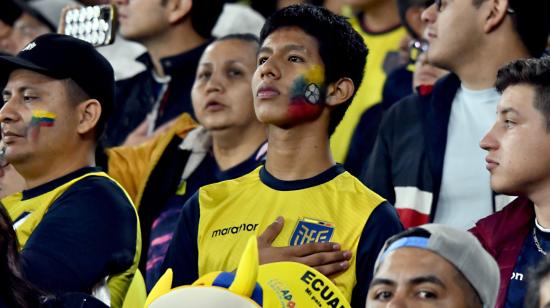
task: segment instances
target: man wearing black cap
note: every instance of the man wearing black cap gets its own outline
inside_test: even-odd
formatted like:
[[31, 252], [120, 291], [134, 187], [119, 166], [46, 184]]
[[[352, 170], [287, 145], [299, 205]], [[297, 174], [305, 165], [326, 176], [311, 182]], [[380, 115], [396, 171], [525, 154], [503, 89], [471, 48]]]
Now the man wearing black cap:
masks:
[[64, 35], [46, 34], [31, 42], [16, 57], [0, 56], [0, 82], [4, 105], [0, 112], [0, 119], [5, 157], [26, 180], [26, 190], [2, 199], [13, 221], [21, 247], [22, 271], [28, 280], [45, 291], [56, 293], [76, 291], [92, 294], [114, 307], [120, 307], [130, 281], [136, 269], [140, 253], [140, 240], [137, 216], [130, 200], [123, 189], [112, 179], [95, 167], [94, 155], [97, 139], [101, 136], [106, 119], [112, 107], [114, 92], [114, 74], [111, 66], [90, 44]]

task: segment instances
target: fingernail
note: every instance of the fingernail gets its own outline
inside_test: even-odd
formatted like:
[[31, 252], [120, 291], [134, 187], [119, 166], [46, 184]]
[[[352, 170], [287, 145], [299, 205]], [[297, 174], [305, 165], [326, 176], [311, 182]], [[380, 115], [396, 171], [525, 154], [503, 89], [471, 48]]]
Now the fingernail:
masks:
[[283, 222], [283, 218], [280, 216], [276, 218], [275, 222], [280, 224], [281, 223]]
[[351, 256], [351, 252], [349, 251], [345, 251], [344, 253], [343, 251], [343, 256], [346, 258], [350, 258]]
[[349, 266], [349, 262], [348, 261], [344, 261], [340, 263], [340, 266], [343, 268], [347, 268]]
[[333, 250], [340, 250], [340, 245], [338, 244], [333, 244], [332, 246]]

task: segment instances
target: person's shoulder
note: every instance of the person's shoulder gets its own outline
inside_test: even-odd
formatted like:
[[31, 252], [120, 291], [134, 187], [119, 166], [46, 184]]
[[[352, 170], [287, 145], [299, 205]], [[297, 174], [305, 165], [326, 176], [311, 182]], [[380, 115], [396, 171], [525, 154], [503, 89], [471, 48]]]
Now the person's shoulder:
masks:
[[338, 185], [337, 190], [340, 195], [346, 195], [350, 196], [359, 207], [364, 208], [369, 208], [371, 210], [385, 202], [385, 199], [370, 189], [366, 186], [358, 179], [347, 171], [339, 175], [337, 185]]
[[118, 93], [122, 92], [122, 93], [126, 90], [128, 90], [136, 86], [142, 85], [144, 81], [150, 79], [151, 77], [151, 71], [147, 69], [144, 70], [139, 72], [127, 78], [121, 79], [115, 81], [115, 88], [117, 92]]
[[123, 188], [112, 179], [106, 175], [91, 175], [78, 180], [67, 189], [60, 197], [58, 201], [65, 203], [70, 202], [74, 202], [83, 206], [88, 205], [99, 210], [103, 208], [109, 211], [133, 209], [133, 206], [129, 198]]
[[518, 197], [506, 206], [500, 211], [494, 213], [479, 220], [473, 228], [479, 230], [477, 231], [483, 230], [485, 233], [490, 234], [496, 231], [507, 229], [512, 226], [511, 222], [517, 222], [521, 220], [529, 220], [534, 214], [534, 207], [531, 201], [523, 197]]
[[248, 173], [239, 177], [218, 182], [204, 186], [199, 189], [199, 198], [205, 197], [212, 198], [222, 198], [230, 194], [234, 194], [240, 191], [246, 191], [252, 189], [257, 185], [261, 185], [261, 181], [259, 175], [259, 171], [262, 167], [260, 166]]

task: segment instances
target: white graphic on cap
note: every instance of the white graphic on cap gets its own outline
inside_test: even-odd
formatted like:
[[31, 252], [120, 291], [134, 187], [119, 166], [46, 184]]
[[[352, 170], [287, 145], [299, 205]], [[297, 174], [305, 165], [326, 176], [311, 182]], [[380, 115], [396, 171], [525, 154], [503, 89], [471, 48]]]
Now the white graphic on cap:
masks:
[[21, 50], [24, 51], [28, 51], [34, 48], [35, 46], [36, 48], [36, 43], [34, 42], [32, 42], [30, 43]]

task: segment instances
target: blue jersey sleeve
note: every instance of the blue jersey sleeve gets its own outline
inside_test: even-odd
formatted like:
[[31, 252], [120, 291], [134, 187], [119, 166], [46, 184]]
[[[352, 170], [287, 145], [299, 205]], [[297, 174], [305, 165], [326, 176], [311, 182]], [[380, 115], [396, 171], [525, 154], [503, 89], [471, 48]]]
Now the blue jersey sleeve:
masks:
[[397, 233], [403, 231], [403, 227], [393, 206], [387, 202], [383, 202], [382, 204], [378, 205], [370, 216], [362, 232], [357, 250], [356, 265], [356, 275], [357, 283], [353, 290], [351, 304], [352, 307], [365, 307], [366, 298], [371, 280], [373, 276], [374, 265], [377, 257], [384, 244], [387, 239]]
[[134, 209], [122, 190], [109, 179], [101, 177], [88, 177], [74, 184], [54, 202], [27, 241], [21, 253], [22, 271], [26, 278], [39, 288], [52, 293], [73, 292], [90, 292], [95, 285], [108, 275], [123, 272], [132, 265], [136, 252], [137, 219]]
[[175, 232], [163, 263], [161, 270], [163, 274], [170, 267], [173, 272], [173, 279], [172, 286], [189, 285], [198, 279], [198, 248], [197, 244], [198, 230], [200, 215], [198, 191], [186, 202], [181, 212]]

